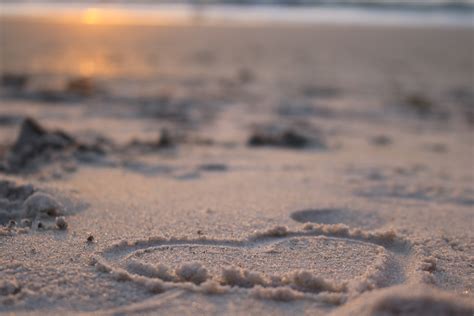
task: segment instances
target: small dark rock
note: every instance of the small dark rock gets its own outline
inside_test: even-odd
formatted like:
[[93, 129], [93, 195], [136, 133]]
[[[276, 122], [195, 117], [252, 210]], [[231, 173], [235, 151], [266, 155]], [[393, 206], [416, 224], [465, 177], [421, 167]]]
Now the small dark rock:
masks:
[[273, 133], [257, 132], [250, 136], [248, 143], [249, 146], [275, 146], [292, 148], [296, 149], [300, 149], [309, 146], [311, 142], [308, 137], [296, 131], [288, 129], [278, 133]]
[[90, 243], [94, 242], [95, 239], [93, 235], [92, 234], [89, 234], [88, 238], [87, 236], [87, 242]]
[[87, 97], [93, 95], [96, 91], [97, 93], [97, 87], [93, 80], [91, 78], [85, 77], [80, 77], [78, 78], [74, 78], [69, 80], [66, 84], [65, 91], [72, 94], [82, 97]]
[[434, 103], [430, 99], [425, 96], [421, 94], [415, 94], [417, 93], [406, 96], [405, 99], [404, 97], [403, 103], [410, 108], [414, 110], [417, 114], [422, 115], [424, 115], [431, 114], [434, 109]]
[[205, 171], [216, 172], [223, 171], [227, 171], [228, 169], [227, 165], [218, 163], [210, 163], [208, 164], [203, 164], [199, 166], [199, 169]]
[[170, 147], [174, 145], [174, 141], [170, 133], [167, 129], [163, 129], [160, 134], [160, 137], [158, 143], [158, 147]]
[[153, 141], [145, 141], [137, 139], [133, 139], [129, 144], [128, 147], [140, 149], [150, 150], [154, 150], [164, 148], [169, 148], [175, 146], [177, 142], [176, 140], [167, 129], [163, 129], [160, 133], [159, 137], [157, 140]]
[[22, 89], [25, 87], [29, 80], [28, 75], [24, 74], [4, 73], [1, 77], [1, 84], [2, 86], [7, 88]]
[[377, 146], [386, 146], [392, 144], [392, 139], [389, 137], [385, 135], [380, 135], [373, 137], [371, 140], [372, 144], [373, 144]]

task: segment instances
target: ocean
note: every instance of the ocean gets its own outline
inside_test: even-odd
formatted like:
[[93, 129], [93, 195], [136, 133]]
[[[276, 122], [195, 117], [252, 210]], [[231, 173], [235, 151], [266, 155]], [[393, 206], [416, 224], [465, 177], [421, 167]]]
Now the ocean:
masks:
[[158, 24], [185, 23], [198, 20], [203, 23], [226, 23], [230, 22], [257, 23], [326, 23], [404, 25], [431, 26], [435, 25], [450, 26], [463, 26], [474, 27], [474, 0], [307, 0], [227, 0], [173, 1], [149, 0], [129, 2], [108, 0], [100, 1], [39, 1], [35, 0], [15, 1], [0, 0], [0, 15], [7, 16], [61, 17], [65, 20], [81, 19], [85, 11], [93, 9], [96, 15], [101, 17], [101, 23], [120, 24]]

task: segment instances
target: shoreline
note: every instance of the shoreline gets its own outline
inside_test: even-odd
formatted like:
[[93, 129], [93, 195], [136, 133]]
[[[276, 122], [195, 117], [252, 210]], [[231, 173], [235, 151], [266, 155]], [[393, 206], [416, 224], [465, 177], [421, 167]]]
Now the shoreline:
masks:
[[2, 10], [0, 18], [16, 17], [21, 18], [37, 18], [66, 23], [74, 23], [108, 25], [203, 25], [225, 26], [230, 25], [247, 26], [272, 25], [301, 25], [305, 26], [326, 24], [330, 25], [369, 26], [432, 27], [474, 28], [473, 18], [474, 10], [463, 11], [459, 10], [419, 10], [389, 9], [373, 7], [323, 6], [313, 7], [252, 5], [248, 6], [236, 5], [207, 5], [202, 7], [182, 4], [173, 5], [165, 4], [108, 4], [98, 3], [72, 4], [50, 3], [2, 3]]

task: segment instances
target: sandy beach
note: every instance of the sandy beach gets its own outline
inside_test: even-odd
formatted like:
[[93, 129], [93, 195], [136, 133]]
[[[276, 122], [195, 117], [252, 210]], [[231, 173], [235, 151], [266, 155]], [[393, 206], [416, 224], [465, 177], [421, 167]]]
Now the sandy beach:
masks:
[[468, 27], [342, 25], [328, 23], [311, 25], [165, 25], [155, 26], [81, 25], [3, 17], [0, 21], [1, 48], [0, 137], [0, 314], [64, 315], [69, 314], [130, 315], [472, 315], [474, 311], [474, 171], [473, 164], [474, 90], [473, 29]]

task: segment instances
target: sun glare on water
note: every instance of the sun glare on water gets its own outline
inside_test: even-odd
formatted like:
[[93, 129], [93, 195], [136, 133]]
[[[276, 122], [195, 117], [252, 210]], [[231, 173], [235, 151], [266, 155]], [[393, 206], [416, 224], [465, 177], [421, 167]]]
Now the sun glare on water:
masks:
[[90, 25], [93, 25], [101, 23], [102, 19], [102, 15], [100, 10], [96, 8], [89, 8], [85, 10], [82, 16], [82, 23]]
[[80, 23], [84, 25], [115, 25], [138, 24], [166, 25], [170, 25], [181, 22], [186, 21], [187, 15], [185, 11], [161, 10], [162, 11], [157, 10], [153, 11], [149, 10], [131, 11], [122, 8], [104, 7], [88, 7], [78, 11], [70, 13], [70, 15], [65, 15], [65, 20], [70, 20], [71, 17], [74, 20], [77, 16]]

